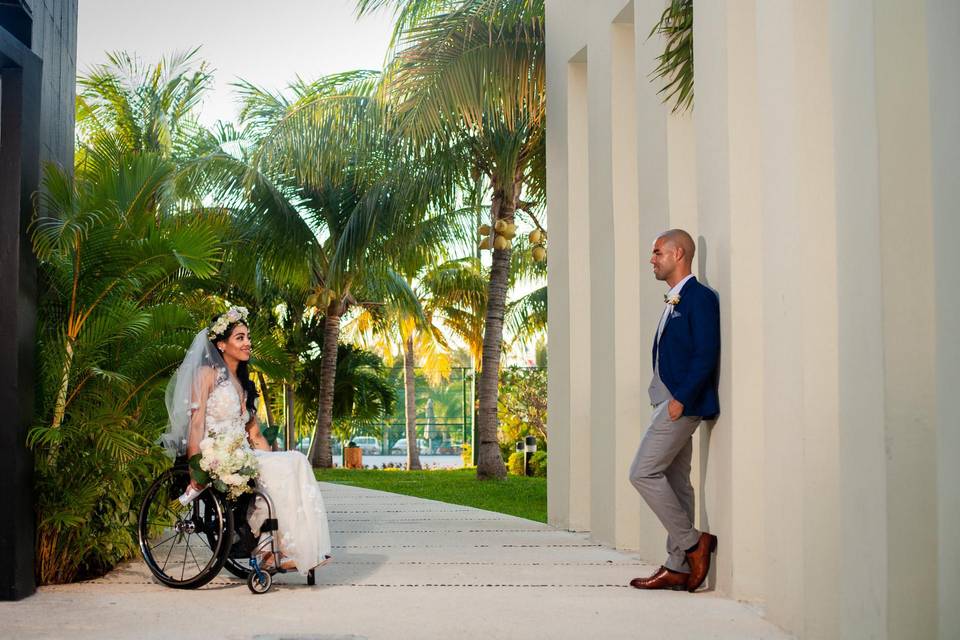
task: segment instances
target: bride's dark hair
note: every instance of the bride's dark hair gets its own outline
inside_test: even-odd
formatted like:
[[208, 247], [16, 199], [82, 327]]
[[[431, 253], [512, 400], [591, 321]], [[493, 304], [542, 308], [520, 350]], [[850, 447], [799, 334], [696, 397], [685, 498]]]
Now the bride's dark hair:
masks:
[[[241, 361], [238, 365], [236, 374], [239, 382], [246, 395], [246, 405], [249, 412], [252, 413], [256, 411], [256, 401], [259, 396], [256, 386], [250, 378], [248, 361]], [[225, 330], [210, 340], [214, 347], [213, 353], [220, 355], [220, 351], [217, 347], [216, 343], [220, 341], [225, 341], [229, 339], [236, 327], [241, 325], [248, 326], [244, 321], [237, 322], [228, 324]], [[212, 318], [211, 323], [216, 322], [219, 316]]]

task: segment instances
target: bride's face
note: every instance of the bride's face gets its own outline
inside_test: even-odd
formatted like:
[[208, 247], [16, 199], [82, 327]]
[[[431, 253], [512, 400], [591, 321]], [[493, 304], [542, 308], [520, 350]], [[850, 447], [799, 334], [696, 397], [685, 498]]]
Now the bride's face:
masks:
[[248, 327], [243, 324], [238, 324], [226, 339], [218, 343], [225, 358], [231, 358], [238, 361], [244, 362], [250, 360], [251, 346], [251, 341]]

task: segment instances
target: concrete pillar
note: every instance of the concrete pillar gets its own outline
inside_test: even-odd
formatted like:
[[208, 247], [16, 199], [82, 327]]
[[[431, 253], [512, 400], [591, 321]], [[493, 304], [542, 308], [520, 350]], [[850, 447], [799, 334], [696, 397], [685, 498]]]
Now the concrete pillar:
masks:
[[960, 440], [955, 397], [960, 383], [960, 310], [960, 256], [956, 249], [960, 241], [960, 183], [957, 179], [957, 169], [960, 165], [960, 85], [956, 71], [956, 62], [960, 57], [960, 4], [952, 0], [926, 0], [926, 17], [927, 68], [931, 138], [931, 197], [934, 263], [933, 318], [936, 348], [934, 353], [936, 402], [935, 407], [937, 479], [936, 497], [937, 545], [936, 574], [938, 614], [938, 637], [943, 640], [954, 637], [960, 627], [960, 550], [954, 541], [960, 526], [960, 502], [957, 498], [957, 489], [960, 485]]
[[931, 187], [930, 107], [926, 47], [916, 45], [927, 41], [924, 3], [907, 4], [890, 0], [877, 0], [874, 4], [879, 183], [885, 377], [888, 548], [887, 553], [887, 637], [935, 638], [937, 607], [936, 581], [937, 569], [936, 491], [936, 450], [935, 375], [934, 250]]
[[760, 599], [764, 591], [763, 563], [764, 547], [762, 462], [764, 441], [762, 408], [763, 378], [762, 350], [763, 344], [763, 306], [756, 301], [762, 288], [762, 224], [758, 189], [759, 153], [754, 1], [741, 0], [700, 5], [696, 10], [694, 42], [697, 71], [695, 122], [698, 158], [699, 221], [698, 262], [701, 281], [717, 290], [720, 298], [723, 353], [720, 386], [722, 415], [716, 424], [704, 424], [701, 435], [703, 478], [701, 526], [720, 536], [721, 542], [716, 561], [716, 585], [720, 590], [744, 599]]
[[[684, 163], [678, 156], [675, 140], [670, 134], [676, 117], [670, 117], [670, 108], [662, 103], [662, 96], [657, 94], [661, 84], [651, 81], [649, 75], [655, 65], [655, 59], [662, 52], [663, 40], [657, 37], [646, 38], [646, 32], [658, 19], [664, 8], [660, 0], [634, 0], [634, 11], [636, 61], [637, 167], [638, 221], [639, 287], [639, 314], [635, 327], [638, 332], [641, 361], [641, 386], [635, 391], [642, 399], [634, 434], [634, 449], [638, 446], [651, 415], [646, 389], [652, 375], [651, 349], [658, 322], [663, 309], [663, 284], [655, 280], [648, 262], [654, 237], [671, 226], [671, 212], [680, 208], [679, 202], [690, 202], [689, 193], [695, 192], [691, 182], [683, 189], [680, 168], [692, 165], [692, 161]], [[652, 563], [661, 563], [665, 558], [665, 530], [637, 493], [634, 508], [638, 514], [638, 530], [635, 547], [646, 560]], [[688, 138], [692, 147], [692, 132]]]
[[[548, 286], [553, 293], [549, 310], [549, 361], [548, 402], [550, 415], [550, 473], [548, 479], [548, 518], [552, 525], [573, 530], [588, 530], [590, 517], [590, 409], [589, 405], [590, 337], [589, 333], [590, 293], [588, 285], [589, 271], [589, 224], [586, 48], [569, 51], [559, 64], [547, 61], [548, 100], [557, 107], [551, 109], [551, 116], [566, 125], [548, 129], [547, 150], [548, 171], [553, 178], [547, 186], [550, 205]], [[560, 29], [548, 32], [548, 38], [558, 49], [571, 41]], [[547, 14], [558, 8], [552, 3]]]
[[590, 374], [590, 413], [592, 442], [590, 500], [592, 509], [590, 528], [593, 539], [604, 544], [614, 544], [614, 502], [611, 498], [614, 480], [611, 468], [612, 446], [615, 441], [616, 376], [614, 365], [616, 354], [615, 333], [616, 329], [615, 310], [617, 294], [615, 279], [615, 236], [611, 177], [612, 169], [611, 146], [611, 44], [608, 30], [601, 28], [610, 21], [599, 20], [600, 33], [590, 39], [588, 69], [588, 114], [590, 147], [589, 180], [590, 213], [589, 222], [589, 288], [591, 296], [590, 335], [591, 355]]
[[838, 469], [837, 364], [837, 257], [833, 176], [831, 92], [827, 40], [827, 14], [824, 2], [792, 2], [788, 0], [756, 3], [757, 76], [759, 91], [763, 249], [763, 281], [760, 302], [763, 307], [764, 370], [763, 403], [765, 476], [766, 590], [769, 616], [777, 623], [806, 637], [836, 637], [838, 582], [824, 585], [823, 567], [838, 566], [839, 503], [836, 490]]
[[569, 217], [566, 228], [570, 291], [570, 409], [571, 413], [570, 462], [570, 529], [581, 531], [590, 529], [592, 507], [590, 498], [591, 476], [592, 435], [591, 358], [592, 349], [591, 318], [593, 294], [591, 287], [590, 239], [592, 235], [588, 174], [591, 143], [588, 134], [588, 74], [585, 49], [569, 64], [568, 83], [568, 170], [570, 177], [568, 188]]
[[637, 447], [638, 419], [648, 403], [643, 392], [648, 382], [643, 376], [647, 369], [643, 336], [637, 332], [637, 320], [641, 314], [640, 282], [646, 246], [638, 243], [640, 218], [637, 187], [637, 74], [635, 60], [634, 4], [629, 2], [611, 25], [611, 80], [610, 109], [613, 236], [613, 281], [615, 296], [613, 311], [615, 349], [612, 363], [615, 380], [614, 416], [612, 445], [613, 465], [607, 465], [610, 496], [613, 507], [613, 544], [620, 548], [636, 548], [640, 524], [640, 512], [636, 507], [637, 491], [626, 479]]

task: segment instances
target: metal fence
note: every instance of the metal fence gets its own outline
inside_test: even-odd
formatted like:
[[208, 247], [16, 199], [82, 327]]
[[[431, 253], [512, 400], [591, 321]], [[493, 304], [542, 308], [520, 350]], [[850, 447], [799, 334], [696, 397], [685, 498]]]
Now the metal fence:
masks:
[[[473, 444], [474, 411], [474, 370], [470, 367], [453, 367], [448, 379], [435, 387], [429, 384], [421, 369], [415, 369], [415, 378], [418, 446], [421, 455], [460, 455], [464, 443]], [[402, 367], [392, 369], [390, 375], [395, 391], [394, 411], [390, 418], [361, 429], [355, 435], [353, 439], [364, 451], [364, 455], [406, 455], [405, 387]], [[309, 438], [302, 438], [296, 447], [304, 451], [309, 448]], [[332, 441], [333, 455], [339, 455], [341, 443]]]

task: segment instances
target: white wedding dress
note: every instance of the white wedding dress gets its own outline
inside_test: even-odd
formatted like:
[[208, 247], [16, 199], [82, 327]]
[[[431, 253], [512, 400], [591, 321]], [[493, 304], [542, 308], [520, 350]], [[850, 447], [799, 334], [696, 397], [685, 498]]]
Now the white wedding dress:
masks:
[[[268, 495], [273, 503], [279, 530], [272, 535], [278, 536], [280, 552], [295, 562], [298, 572], [305, 574], [329, 557], [331, 546], [329, 528], [323, 499], [309, 461], [302, 453], [295, 451], [265, 451], [254, 449], [259, 465], [258, 488]], [[238, 389], [228, 378], [217, 381], [206, 402], [204, 421], [207, 434], [246, 434], [245, 426], [250, 420]], [[258, 497], [248, 513], [249, 523], [256, 536], [267, 515], [266, 502]], [[244, 445], [249, 448], [249, 443], [244, 436]]]

